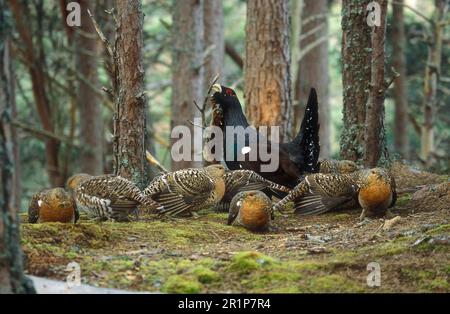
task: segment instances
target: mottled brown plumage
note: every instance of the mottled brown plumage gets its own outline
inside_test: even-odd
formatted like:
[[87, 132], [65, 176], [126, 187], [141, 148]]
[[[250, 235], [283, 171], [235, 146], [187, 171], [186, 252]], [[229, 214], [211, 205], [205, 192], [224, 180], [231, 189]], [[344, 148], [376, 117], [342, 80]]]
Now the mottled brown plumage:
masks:
[[319, 173], [325, 173], [323, 174], [332, 173], [345, 174], [354, 172], [358, 170], [358, 167], [356, 163], [352, 161], [348, 160], [333, 160], [331, 159], [329, 160], [326, 159], [324, 160], [319, 161]]
[[62, 188], [55, 188], [53, 189], [48, 189], [40, 191], [33, 196], [30, 202], [28, 210], [28, 219], [29, 223], [55, 222], [70, 223], [68, 222], [74, 223], [79, 219], [79, 215], [76, 203], [72, 196]]
[[274, 192], [289, 193], [290, 189], [270, 181], [264, 178], [255, 172], [250, 170], [236, 170], [232, 171], [227, 171], [224, 176], [225, 186], [225, 194], [216, 209], [222, 211], [228, 211], [231, 199], [238, 193], [243, 191], [260, 190], [268, 189]]
[[73, 194], [81, 211], [86, 211], [91, 218], [104, 219], [112, 219], [120, 221], [124, 221], [129, 220], [130, 215], [137, 212], [137, 206], [142, 205], [158, 208], [160, 205], [145, 196], [141, 190], [132, 182], [122, 177], [114, 175], [108, 175], [92, 176], [84, 174], [71, 176], [67, 182], [67, 187]]
[[344, 206], [355, 200], [362, 208], [361, 219], [367, 216], [379, 216], [384, 215], [387, 209], [395, 204], [396, 199], [395, 180], [385, 169], [378, 168], [360, 170], [349, 174], [314, 174], [306, 176], [304, 180], [298, 185], [283, 199], [275, 205], [275, 209], [283, 209], [288, 202], [294, 202], [295, 213], [302, 215], [320, 214], [336, 208]]
[[184, 213], [189, 213], [210, 207], [216, 206], [220, 201], [225, 193], [225, 183], [223, 178], [225, 171], [224, 166], [215, 164], [204, 168], [199, 169], [189, 168], [173, 172], [163, 173], [155, 178], [144, 191], [144, 195], [148, 198], [153, 200], [165, 207], [157, 212], [161, 215], [168, 215], [173, 216]]
[[260, 191], [244, 191], [235, 195], [231, 201], [228, 219], [228, 225], [236, 224], [244, 227], [247, 229], [254, 231], [261, 231], [266, 230], [269, 226], [271, 215], [272, 205], [271, 201], [267, 195]]

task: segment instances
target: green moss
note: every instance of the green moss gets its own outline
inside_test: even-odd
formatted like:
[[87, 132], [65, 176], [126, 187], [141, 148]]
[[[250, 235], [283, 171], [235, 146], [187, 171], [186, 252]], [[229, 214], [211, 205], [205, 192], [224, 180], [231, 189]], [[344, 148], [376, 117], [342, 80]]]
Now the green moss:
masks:
[[174, 275], [169, 277], [163, 287], [163, 291], [169, 293], [197, 293], [201, 292], [202, 288], [201, 284], [196, 280], [194, 280], [188, 277], [178, 275]]
[[234, 256], [230, 265], [230, 269], [239, 273], [248, 273], [266, 266], [271, 265], [275, 263], [274, 259], [270, 257], [254, 251], [250, 251], [244, 252], [239, 253]]
[[[313, 255], [301, 250], [288, 250], [278, 243], [285, 237], [282, 233], [284, 222], [289, 226], [301, 224], [296, 217], [287, 217], [287, 222], [276, 221], [280, 229], [276, 233], [254, 234], [244, 229], [225, 225], [226, 213], [209, 213], [196, 219], [175, 219], [142, 221], [130, 223], [117, 223], [111, 222], [95, 223], [83, 220], [76, 225], [55, 223], [30, 225], [26, 223], [21, 225], [22, 245], [27, 258], [27, 269], [30, 274], [44, 274], [51, 278], [63, 279], [65, 266], [72, 260], [80, 263], [83, 278], [88, 284], [139, 291], [161, 291], [173, 293], [190, 293], [226, 291], [262, 293], [341, 292], [375, 291], [366, 286], [365, 271], [368, 261], [380, 261], [384, 278], [399, 278], [399, 280], [385, 281], [376, 291], [450, 291], [445, 283], [450, 271], [446, 253], [449, 246], [441, 245], [428, 245], [427, 241], [418, 246], [410, 247], [414, 240], [405, 237], [386, 242], [334, 249], [327, 245], [328, 253]], [[343, 213], [336, 215], [332, 213], [322, 217], [326, 221], [345, 221], [349, 214]], [[430, 237], [447, 233], [450, 225], [443, 225], [427, 232]], [[271, 256], [254, 251], [239, 251], [243, 248], [258, 248], [264, 242], [263, 250], [269, 250]], [[425, 272], [413, 274], [418, 265], [424, 265]], [[230, 258], [227, 253], [238, 251]], [[428, 250], [433, 250], [431, 255]]]
[[398, 197], [395, 205], [397, 206], [401, 206], [406, 204], [407, 203], [411, 200], [411, 194], [406, 194], [402, 195]]
[[434, 236], [449, 233], [450, 231], [450, 224], [445, 224], [438, 227], [427, 231], [426, 234], [432, 236]]
[[64, 254], [64, 257], [68, 259], [74, 260], [78, 258], [80, 256], [77, 253], [73, 252], [68, 252]]
[[197, 280], [201, 283], [207, 284], [210, 283], [220, 280], [220, 276], [217, 272], [203, 266], [196, 266], [192, 271], [192, 273], [196, 276]]
[[359, 284], [340, 275], [334, 274], [330, 275], [326, 275], [317, 277], [311, 277], [308, 282], [303, 283], [304, 292], [324, 293], [329, 292], [360, 292], [364, 290], [361, 284]]
[[448, 280], [444, 278], [439, 278], [435, 279], [430, 282], [429, 281], [428, 287], [432, 290], [443, 291], [447, 292], [450, 291], [450, 285]]

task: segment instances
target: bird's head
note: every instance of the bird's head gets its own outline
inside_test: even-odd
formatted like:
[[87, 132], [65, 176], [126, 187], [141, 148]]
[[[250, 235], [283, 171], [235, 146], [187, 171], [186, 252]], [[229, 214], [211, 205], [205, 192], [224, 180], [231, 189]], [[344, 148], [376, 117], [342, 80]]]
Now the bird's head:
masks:
[[225, 169], [223, 165], [219, 164], [212, 164], [214, 165], [207, 166], [205, 169], [208, 173], [211, 176], [215, 178], [219, 178], [224, 176], [225, 174]]
[[83, 173], [79, 174], [76, 174], [72, 176], [68, 179], [66, 183], [66, 187], [69, 191], [73, 191], [74, 190], [81, 184], [92, 177], [91, 175]]
[[212, 93], [211, 97], [211, 101], [213, 105], [213, 110], [221, 111], [223, 112], [235, 107], [241, 108], [241, 105], [235, 91], [228, 87], [223, 86], [219, 84], [214, 84], [211, 89]]

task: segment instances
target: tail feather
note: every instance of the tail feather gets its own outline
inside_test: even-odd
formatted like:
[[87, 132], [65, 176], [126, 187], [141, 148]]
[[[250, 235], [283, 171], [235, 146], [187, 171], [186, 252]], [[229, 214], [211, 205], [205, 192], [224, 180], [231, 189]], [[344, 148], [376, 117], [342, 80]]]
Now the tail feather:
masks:
[[298, 133], [291, 143], [300, 148], [303, 157], [302, 164], [302, 169], [306, 172], [314, 173], [318, 171], [318, 159], [320, 151], [319, 132], [320, 125], [319, 125], [318, 102], [316, 90], [311, 88], [303, 119]]

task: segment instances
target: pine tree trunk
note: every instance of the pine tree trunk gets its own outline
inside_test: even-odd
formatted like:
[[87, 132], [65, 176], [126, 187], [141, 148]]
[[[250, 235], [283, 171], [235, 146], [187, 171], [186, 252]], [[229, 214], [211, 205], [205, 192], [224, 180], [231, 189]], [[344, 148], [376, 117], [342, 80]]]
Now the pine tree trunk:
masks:
[[382, 153], [386, 148], [384, 122], [384, 116], [385, 84], [385, 49], [387, 4], [387, 0], [379, 0], [380, 9], [380, 26], [374, 26], [372, 30], [371, 40], [372, 42], [371, 81], [369, 93], [369, 97], [366, 110], [365, 152], [364, 153], [364, 165], [367, 167], [376, 167]]
[[118, 66], [118, 77], [119, 81], [118, 88], [118, 100], [115, 125], [116, 144], [115, 155], [115, 172], [119, 175], [129, 179], [141, 186], [146, 183], [145, 170], [145, 159], [146, 101], [144, 93], [144, 69], [142, 64], [143, 34], [143, 16], [141, 4], [139, 0], [126, 1], [116, 0], [117, 18], [117, 36], [115, 46], [118, 58], [117, 62]]
[[340, 143], [340, 152], [341, 158], [355, 161], [363, 158], [364, 149], [364, 136], [366, 112], [369, 84], [371, 80], [371, 30], [366, 21], [366, 7], [370, 0], [343, 0], [342, 5], [342, 59], [343, 65], [342, 69], [343, 95], [343, 128]]
[[432, 25], [432, 42], [429, 43], [428, 50], [428, 57], [425, 70], [424, 85], [424, 99], [422, 109], [424, 118], [421, 131], [421, 157], [427, 167], [431, 166], [433, 159], [432, 153], [434, 153], [434, 131], [435, 115], [437, 104], [437, 99], [438, 77], [441, 67], [441, 59], [443, 40], [443, 29], [445, 25], [441, 24], [445, 18], [444, 12], [446, 12], [448, 4], [446, 0], [435, 0], [434, 25]]
[[[13, 127], [11, 131], [12, 151], [12, 155], [14, 168], [13, 177], [13, 186], [12, 205], [15, 209], [19, 210], [21, 207], [21, 197], [22, 193], [21, 174], [20, 154], [19, 139], [18, 128]], [[8, 80], [10, 85], [11, 109], [11, 116], [14, 121], [17, 117], [17, 107], [15, 93], [15, 73], [12, 60], [10, 60], [9, 65], [9, 76]], [[5, 44], [8, 50], [12, 52], [12, 41], [8, 40]]]
[[77, 32], [77, 68], [83, 78], [79, 82], [78, 97], [77, 101], [79, 109], [80, 123], [80, 142], [81, 150], [80, 157], [81, 171], [89, 174], [96, 175], [103, 173], [103, 130], [100, 99], [94, 89], [99, 89], [98, 84], [97, 64], [98, 48], [98, 38], [92, 22], [87, 13], [87, 9], [94, 13], [94, 5], [90, 2], [86, 0], [80, 0], [81, 12], [81, 32]]
[[[39, 118], [43, 129], [48, 132], [54, 133], [54, 128], [50, 104], [45, 86], [46, 78], [41, 59], [36, 53], [36, 49], [33, 44], [31, 26], [25, 19], [23, 12], [28, 9], [24, 3], [19, 1], [7, 0], [8, 4], [14, 18], [17, 31], [20, 37], [21, 42], [24, 46], [24, 53], [23, 57], [31, 79], [33, 95], [36, 105]], [[47, 170], [50, 183], [53, 186], [63, 186], [65, 179], [60, 170], [59, 157], [60, 143], [54, 139], [45, 139], [45, 154], [47, 165]]]
[[213, 48], [205, 60], [204, 89], [206, 91], [216, 74], [220, 74], [220, 82], [224, 83], [226, 80], [225, 74], [223, 70], [224, 62], [225, 45], [224, 38], [223, 6], [221, 0], [208, 0], [204, 2], [204, 11], [203, 15], [204, 21], [204, 45], [205, 49], [209, 49]]
[[392, 5], [393, 9], [392, 30], [392, 43], [393, 47], [392, 58], [392, 65], [400, 76], [395, 80], [394, 84], [393, 93], [395, 105], [394, 134], [394, 140], [395, 150], [404, 158], [408, 158], [409, 143], [408, 142], [408, 132], [407, 128], [408, 124], [408, 111], [407, 96], [406, 73], [405, 48], [405, 38], [404, 21], [403, 6], [404, 0], [398, 0], [398, 4], [394, 3]]
[[[172, 43], [172, 99], [171, 104], [172, 118], [171, 125], [172, 129], [177, 126], [186, 126], [194, 136], [194, 127], [187, 122], [191, 120], [195, 117], [199, 117], [199, 113], [193, 103], [194, 100], [201, 106], [203, 102], [204, 92], [203, 88], [204, 86], [203, 80], [204, 70], [202, 65], [203, 41], [203, 1], [195, 0], [186, 0], [182, 1], [174, 1], [173, 8]], [[172, 170], [176, 170], [200, 165], [202, 164], [192, 161], [174, 161], [172, 158]], [[192, 140], [191, 157], [193, 158], [194, 153], [200, 153], [194, 150], [194, 144]], [[172, 144], [179, 140], [177, 139], [172, 139]]]
[[309, 17], [318, 16], [322, 18], [316, 18], [302, 26], [301, 30], [300, 51], [300, 55], [312, 45], [316, 45], [321, 39], [321, 43], [316, 46], [304, 55], [299, 62], [298, 70], [295, 87], [295, 103], [299, 105], [295, 106], [293, 121], [295, 121], [295, 127], [293, 127], [293, 133], [298, 132], [303, 116], [309, 92], [311, 87], [316, 87], [318, 94], [319, 107], [320, 137], [320, 142], [321, 146], [320, 153], [320, 158], [329, 158], [331, 153], [330, 150], [330, 111], [328, 97], [328, 85], [329, 81], [328, 64], [328, 22], [327, 18], [328, 12], [328, 0], [316, 0], [314, 1], [305, 1], [302, 12], [302, 21], [306, 21]]
[[281, 140], [288, 139], [291, 131], [291, 119], [292, 113], [290, 65], [290, 27], [288, 11], [289, 0], [248, 0], [247, 5], [246, 38], [246, 56], [244, 66], [246, 112], [251, 124], [255, 126], [280, 126]]
[[4, 0], [0, 0], [0, 113], [1, 111], [0, 120], [0, 294], [11, 293], [33, 293], [34, 289], [30, 281], [26, 279], [23, 273], [22, 256], [20, 245], [20, 238], [18, 226], [19, 219], [17, 214], [17, 210], [13, 205], [13, 171], [14, 167], [12, 146], [13, 128], [11, 123], [13, 94], [11, 68], [11, 58], [9, 46], [10, 36], [12, 21], [8, 18], [9, 14]]

